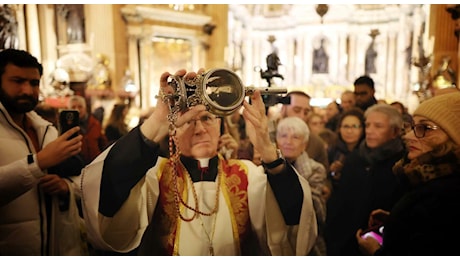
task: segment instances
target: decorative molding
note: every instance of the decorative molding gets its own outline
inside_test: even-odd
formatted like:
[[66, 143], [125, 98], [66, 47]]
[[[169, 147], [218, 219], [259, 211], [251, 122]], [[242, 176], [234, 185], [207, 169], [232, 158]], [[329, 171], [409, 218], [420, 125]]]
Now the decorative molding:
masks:
[[154, 36], [162, 36], [176, 38], [182, 38], [187, 39], [193, 41], [200, 37], [197, 31], [195, 30], [179, 28], [166, 26], [156, 25], [128, 25], [127, 30], [127, 35], [133, 39], [142, 41], [146, 40], [150, 42]]
[[92, 49], [88, 44], [84, 43], [76, 43], [72, 44], [58, 45], [57, 48], [59, 56], [62, 56], [70, 53], [81, 52], [91, 53]]
[[141, 22], [145, 20], [152, 20], [182, 24], [196, 26], [202, 26], [206, 24], [211, 22], [212, 17], [210, 16], [190, 13], [174, 11], [165, 9], [161, 9], [143, 6], [136, 6], [134, 7], [125, 7], [121, 9], [122, 14], [126, 21], [131, 22]]
[[122, 16], [127, 23], [141, 23], [143, 20], [143, 18], [137, 13], [135, 8], [127, 7], [123, 7], [122, 9], [121, 7], [121, 12]]

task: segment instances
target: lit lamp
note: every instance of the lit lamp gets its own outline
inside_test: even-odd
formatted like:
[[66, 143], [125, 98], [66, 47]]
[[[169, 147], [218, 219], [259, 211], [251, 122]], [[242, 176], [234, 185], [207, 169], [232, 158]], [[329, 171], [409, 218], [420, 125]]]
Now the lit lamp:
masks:
[[118, 94], [119, 97], [123, 100], [129, 105], [131, 105], [132, 101], [137, 95], [139, 91], [138, 87], [135, 83], [130, 70], [126, 69], [123, 77], [121, 81], [121, 89]]

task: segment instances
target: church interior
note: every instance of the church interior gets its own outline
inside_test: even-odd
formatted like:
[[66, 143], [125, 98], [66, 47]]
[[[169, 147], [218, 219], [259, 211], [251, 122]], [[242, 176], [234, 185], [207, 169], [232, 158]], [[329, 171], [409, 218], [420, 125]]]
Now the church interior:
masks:
[[[437, 89], [456, 88], [458, 80], [460, 23], [460, 5], [439, 4], [70, 4], [1, 4], [0, 9], [1, 49], [14, 48], [27, 50], [42, 62], [44, 69], [41, 87], [43, 101], [57, 107], [63, 106], [67, 97], [73, 94], [85, 96], [89, 100], [92, 109], [111, 106], [120, 99], [135, 105], [135, 118], [154, 107], [157, 101], [159, 78], [164, 71], [172, 73], [183, 68], [190, 70], [222, 68], [229, 69], [238, 75], [245, 86], [260, 87], [275, 86], [293, 90], [301, 90], [313, 97], [311, 105], [324, 107], [332, 100], [339, 100], [341, 92], [353, 88], [353, 80], [362, 75], [370, 75], [375, 81], [376, 98], [390, 102], [401, 101], [410, 111]], [[268, 70], [268, 56], [271, 52], [278, 54], [277, 73], [283, 77], [263, 78], [263, 72]]]

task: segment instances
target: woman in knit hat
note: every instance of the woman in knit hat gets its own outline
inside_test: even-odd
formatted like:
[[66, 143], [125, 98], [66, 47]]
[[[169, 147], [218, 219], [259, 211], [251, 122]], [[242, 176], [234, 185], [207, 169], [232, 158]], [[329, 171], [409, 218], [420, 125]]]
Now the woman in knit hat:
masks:
[[413, 114], [413, 125], [405, 131], [404, 138], [407, 149], [407, 156], [394, 165], [394, 171], [408, 187], [407, 192], [393, 208], [390, 213], [379, 210], [372, 212], [369, 221], [369, 226], [378, 226], [384, 224], [382, 246], [374, 238], [365, 238], [363, 230], [358, 230], [356, 237], [362, 252], [371, 255], [458, 255], [458, 245], [460, 245], [460, 146], [460, 93], [450, 93], [434, 97], [420, 104]]

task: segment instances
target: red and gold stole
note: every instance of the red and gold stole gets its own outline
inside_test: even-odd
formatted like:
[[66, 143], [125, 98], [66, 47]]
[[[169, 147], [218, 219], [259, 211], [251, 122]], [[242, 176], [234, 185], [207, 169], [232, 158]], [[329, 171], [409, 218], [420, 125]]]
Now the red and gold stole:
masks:
[[[219, 206], [227, 206], [231, 215], [233, 233], [235, 241], [235, 250], [240, 254], [241, 245], [244, 243], [246, 238], [251, 231], [249, 218], [248, 199], [247, 189], [248, 185], [248, 170], [244, 163], [239, 160], [232, 160], [226, 161], [219, 155], [218, 174], [222, 174], [220, 189], [226, 201], [226, 205]], [[162, 228], [156, 229], [159, 234], [155, 234], [159, 239], [163, 248], [165, 255], [176, 255], [177, 246], [176, 235], [180, 228], [181, 220], [176, 211], [176, 204], [175, 195], [176, 189], [173, 178], [174, 170], [169, 161], [165, 160], [159, 169], [158, 174], [160, 193], [154, 215], [153, 214], [152, 224]], [[187, 184], [184, 174], [189, 174], [182, 163], [178, 160], [177, 165], [177, 183], [178, 191], [184, 201], [187, 201], [187, 193], [185, 188]]]

